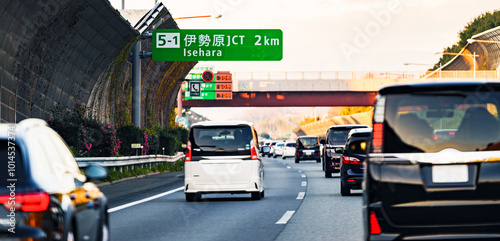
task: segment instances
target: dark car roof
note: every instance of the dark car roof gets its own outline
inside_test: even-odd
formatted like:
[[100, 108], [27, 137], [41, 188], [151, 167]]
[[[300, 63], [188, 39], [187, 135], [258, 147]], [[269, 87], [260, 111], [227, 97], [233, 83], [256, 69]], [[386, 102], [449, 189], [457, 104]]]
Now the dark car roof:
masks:
[[330, 126], [329, 129], [342, 129], [359, 128], [364, 128], [368, 127], [367, 125], [353, 124], [349, 125], [340, 125]]
[[353, 129], [349, 132], [349, 136], [364, 136], [369, 135], [371, 134], [373, 129], [371, 128], [355, 128], [357, 129]]
[[475, 91], [478, 87], [480, 91], [483, 86], [485, 91], [488, 91], [500, 89], [500, 82], [497, 80], [490, 80], [492, 81], [484, 80], [479, 81], [473, 80], [456, 81], [458, 80], [451, 81], [441, 80], [439, 81], [432, 81], [422, 82], [406, 83], [396, 84], [382, 87], [379, 92], [382, 95], [388, 94], [407, 93], [420, 92], [429, 91], [452, 90]]

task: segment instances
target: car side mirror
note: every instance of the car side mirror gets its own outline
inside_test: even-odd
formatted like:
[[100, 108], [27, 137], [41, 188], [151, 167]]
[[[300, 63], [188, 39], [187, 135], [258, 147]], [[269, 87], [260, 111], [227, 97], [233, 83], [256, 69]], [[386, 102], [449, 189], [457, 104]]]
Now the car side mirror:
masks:
[[85, 175], [87, 178], [87, 180], [98, 179], [102, 179], [107, 177], [108, 175], [108, 171], [104, 167], [97, 165], [92, 164], [88, 166], [85, 171]]

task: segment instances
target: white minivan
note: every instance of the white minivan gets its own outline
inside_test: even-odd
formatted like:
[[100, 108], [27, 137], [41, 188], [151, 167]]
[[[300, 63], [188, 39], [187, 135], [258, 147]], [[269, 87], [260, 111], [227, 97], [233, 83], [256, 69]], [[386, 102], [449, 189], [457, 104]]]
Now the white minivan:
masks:
[[244, 193], [250, 193], [252, 199], [259, 200], [264, 196], [263, 165], [260, 159], [259, 147], [257, 140], [257, 133], [251, 123], [242, 121], [233, 121], [215, 122], [209, 121], [197, 123], [191, 126], [187, 147], [185, 165], [185, 185], [184, 190], [187, 202], [197, 201], [201, 199], [202, 194], [219, 193], [229, 193], [233, 194]]

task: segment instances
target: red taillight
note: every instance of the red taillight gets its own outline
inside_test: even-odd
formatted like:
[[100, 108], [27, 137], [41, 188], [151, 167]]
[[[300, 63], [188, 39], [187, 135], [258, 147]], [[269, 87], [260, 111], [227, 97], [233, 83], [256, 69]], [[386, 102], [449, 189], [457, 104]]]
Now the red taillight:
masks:
[[342, 162], [346, 164], [358, 165], [362, 165], [362, 163], [359, 159], [354, 157], [342, 156]]
[[251, 145], [251, 159], [254, 160], [258, 160], [258, 156], [257, 151], [254, 140], [252, 138]]
[[191, 161], [192, 154], [192, 150], [191, 143], [188, 139], [187, 145], [187, 149], [185, 157], [185, 161]]
[[49, 195], [45, 193], [29, 193], [25, 194], [17, 193], [13, 196], [0, 196], [0, 202], [9, 212], [13, 207], [16, 211], [21, 210], [27, 212], [45, 211], [48, 207], [50, 199]]
[[382, 231], [380, 227], [379, 223], [376, 216], [374, 212], [371, 212], [370, 215], [370, 226], [369, 224], [370, 229], [370, 231], [369, 229], [370, 234], [378, 234], [382, 233]]
[[383, 140], [383, 123], [375, 123], [373, 127], [373, 152], [377, 153], [381, 153], [382, 152]]

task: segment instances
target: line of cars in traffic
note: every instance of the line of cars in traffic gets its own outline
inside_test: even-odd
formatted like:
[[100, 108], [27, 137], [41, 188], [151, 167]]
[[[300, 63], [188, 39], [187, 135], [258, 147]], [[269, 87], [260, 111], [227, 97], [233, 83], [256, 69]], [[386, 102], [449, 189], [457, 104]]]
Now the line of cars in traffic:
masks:
[[269, 140], [264, 142], [261, 147], [262, 154], [275, 158], [279, 156], [283, 159], [292, 156], [297, 164], [302, 160], [314, 160], [322, 163], [322, 168], [325, 173], [325, 178], [331, 178], [333, 173], [340, 173], [340, 192], [342, 196], [346, 196], [350, 195], [352, 189], [361, 189], [363, 178], [363, 165], [369, 146], [372, 129], [365, 125], [336, 125], [331, 127], [327, 130], [326, 139], [319, 140], [317, 136], [300, 136], [293, 140]]
[[332, 173], [340, 173], [340, 191], [342, 195], [349, 195], [351, 189], [363, 189], [363, 209], [364, 240], [500, 240], [500, 144], [500, 82], [481, 80], [468, 81], [426, 82], [408, 84], [398, 84], [381, 88], [374, 107], [372, 128], [360, 125], [331, 126], [327, 131], [326, 140], [322, 140], [322, 167], [325, 173], [325, 177], [330, 178]]

